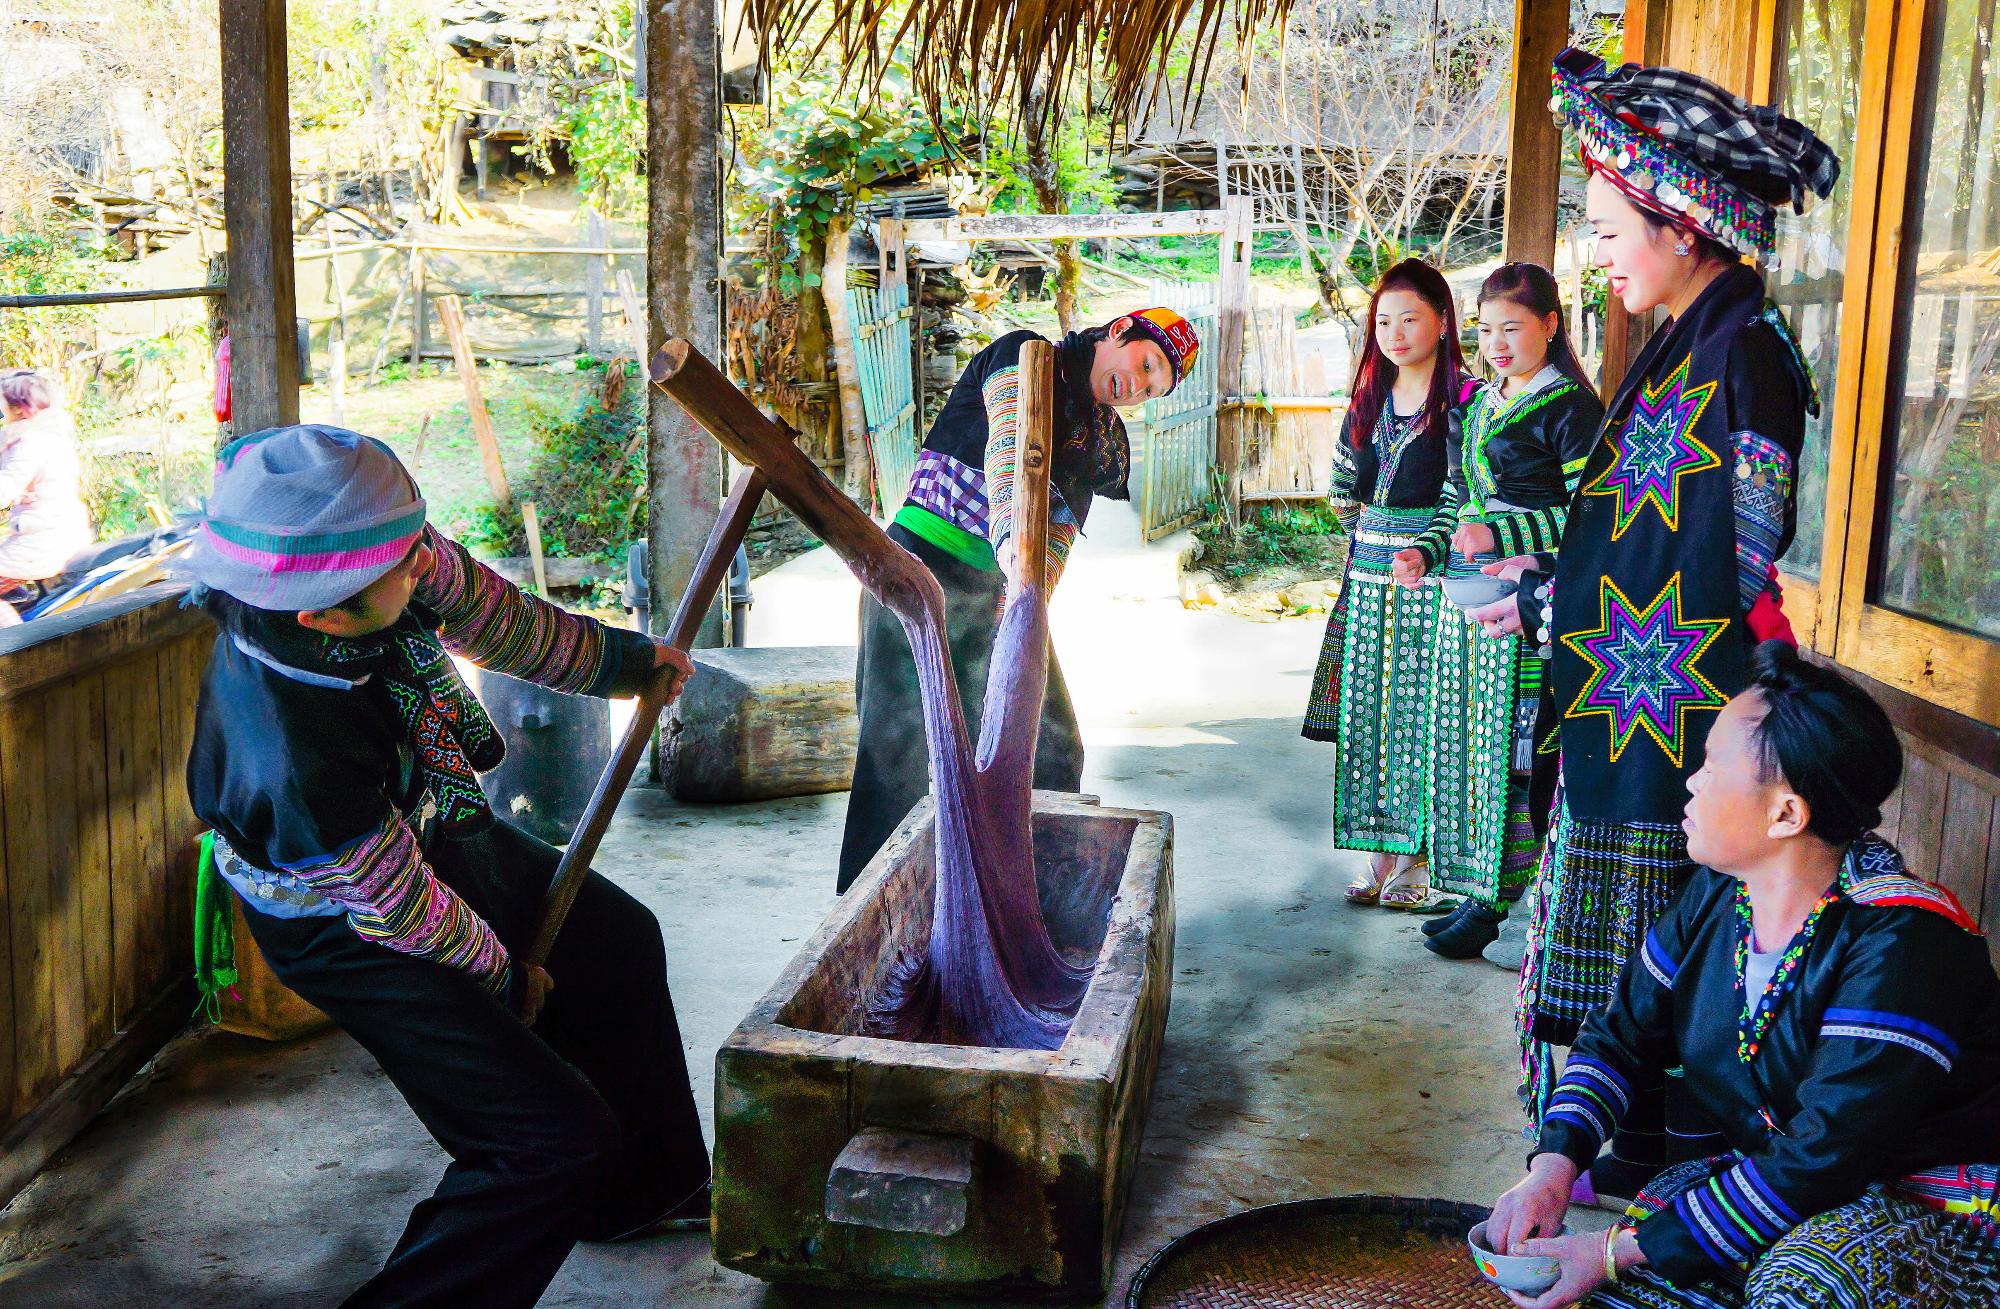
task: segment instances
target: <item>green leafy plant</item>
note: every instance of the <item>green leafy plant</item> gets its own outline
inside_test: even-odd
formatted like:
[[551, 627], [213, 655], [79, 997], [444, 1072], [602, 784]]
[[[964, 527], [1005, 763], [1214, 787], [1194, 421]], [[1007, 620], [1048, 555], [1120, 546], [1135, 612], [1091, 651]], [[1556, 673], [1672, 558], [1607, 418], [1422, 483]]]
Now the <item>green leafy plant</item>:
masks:
[[751, 231], [768, 222], [771, 235], [771, 267], [764, 270], [780, 291], [791, 296], [819, 285], [819, 274], [811, 269], [830, 225], [874, 198], [876, 183], [944, 162], [951, 155], [948, 143], [976, 130], [971, 115], [952, 115], [939, 133], [910, 89], [906, 65], [898, 63], [867, 94], [842, 86], [837, 73], [824, 66], [778, 76], [767, 124], [739, 138], [740, 163], [733, 176], [733, 217], [738, 230]]
[[[642, 169], [647, 130], [646, 105], [635, 95], [631, 81], [617, 67], [606, 67], [601, 78], [583, 89], [561, 121], [578, 189], [599, 212], [608, 216], [642, 213], [646, 197]], [[604, 40], [629, 46], [632, 8], [628, 3], [617, 12]]]
[[1292, 506], [1257, 506], [1233, 525], [1219, 502], [1212, 502], [1191, 530], [1200, 548], [1200, 567], [1231, 582], [1260, 573], [1287, 570], [1335, 576], [1348, 553], [1335, 513], [1324, 502]]
[[[1053, 152], [1057, 188], [1071, 213], [1107, 212], [1117, 208], [1119, 192], [1108, 162], [1111, 124], [1107, 114], [1066, 115], [1057, 126]], [[1028, 149], [1024, 131], [1016, 123], [998, 135], [983, 164], [991, 181], [1000, 184], [993, 206], [1001, 212], [1035, 213], [1042, 207], [1028, 173]]]
[[620, 559], [626, 546], [646, 530], [646, 389], [635, 366], [627, 366], [628, 381], [615, 408], [607, 409], [601, 400], [601, 386], [593, 380], [569, 405], [532, 404], [529, 421], [536, 438], [537, 453], [528, 475], [513, 486], [515, 505], [502, 514], [487, 506], [471, 512], [464, 539], [516, 557], [527, 553], [526, 532], [517, 506], [523, 499], [536, 502], [545, 554], [552, 557], [586, 558], [600, 556]]
[[[103, 262], [50, 221], [0, 235], [0, 292], [17, 295], [77, 292], [97, 287]], [[0, 358], [9, 367], [57, 368], [94, 336], [96, 317], [92, 306], [51, 306], [0, 313]]]

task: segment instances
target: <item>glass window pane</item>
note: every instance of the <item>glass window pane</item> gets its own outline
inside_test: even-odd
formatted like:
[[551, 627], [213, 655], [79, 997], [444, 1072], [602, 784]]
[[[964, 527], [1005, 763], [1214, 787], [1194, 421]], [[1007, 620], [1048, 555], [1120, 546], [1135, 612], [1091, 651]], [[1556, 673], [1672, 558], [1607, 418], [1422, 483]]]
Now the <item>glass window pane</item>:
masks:
[[1993, 66], [1994, 0], [1943, 0], [1926, 103], [1919, 105], [1919, 148], [1909, 229], [1914, 235], [1905, 301], [1899, 302], [1901, 358], [1891, 372], [1896, 415], [1894, 475], [1888, 488], [1887, 532], [1877, 585], [1878, 602], [1923, 617], [2000, 637], [2000, 474], [2000, 366], [2000, 194], [1996, 194], [1996, 148], [2000, 146], [2000, 69]]
[[[1821, 414], [1807, 419], [1805, 446], [1798, 472], [1798, 533], [1784, 560], [1785, 570], [1816, 579], [1820, 568], [1849, 218], [1853, 204], [1853, 178], [1845, 174], [1829, 199], [1801, 217], [1782, 206], [1776, 251], [1767, 272], [1772, 295], [1782, 306], [1810, 366], [1820, 394]], [[1848, 164], [1855, 156], [1866, 0], [1784, 0], [1782, 12], [1784, 51], [1779, 101], [1784, 111], [1815, 131]]]

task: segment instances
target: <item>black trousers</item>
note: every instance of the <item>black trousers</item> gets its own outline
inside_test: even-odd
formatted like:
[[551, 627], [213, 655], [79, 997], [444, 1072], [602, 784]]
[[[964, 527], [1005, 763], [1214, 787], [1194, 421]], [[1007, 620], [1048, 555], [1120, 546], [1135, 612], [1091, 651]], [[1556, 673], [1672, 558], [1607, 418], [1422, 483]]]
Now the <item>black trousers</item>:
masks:
[[[845, 892], [930, 787], [920, 698], [913, 656], [901, 622], [865, 592], [861, 602], [859, 654], [855, 681], [859, 719], [859, 743], [840, 857], [838, 891]], [[893, 524], [888, 535], [929, 567], [944, 588], [948, 639], [957, 689], [970, 732], [976, 742], [1004, 584], [1003, 575], [970, 566]], [[1050, 650], [1047, 690], [1037, 744], [1034, 785], [1041, 790], [1079, 791], [1084, 755], [1075, 712], [1059, 666]]]
[[[281, 981], [327, 1014], [371, 1053], [452, 1162], [432, 1196], [418, 1204], [383, 1268], [344, 1302], [350, 1309], [427, 1306], [534, 1306], [579, 1238], [620, 1235], [677, 1205], [705, 1184], [710, 1172], [668, 984], [661, 931], [651, 911], [593, 872], [577, 897], [547, 966], [554, 985], [536, 1025], [529, 1029], [467, 973], [363, 941], [341, 917], [278, 919], [250, 910], [244, 915], [265, 958]], [[559, 853], [500, 821], [471, 840], [433, 840], [425, 848], [435, 872], [491, 924], [511, 951], [525, 946]]]

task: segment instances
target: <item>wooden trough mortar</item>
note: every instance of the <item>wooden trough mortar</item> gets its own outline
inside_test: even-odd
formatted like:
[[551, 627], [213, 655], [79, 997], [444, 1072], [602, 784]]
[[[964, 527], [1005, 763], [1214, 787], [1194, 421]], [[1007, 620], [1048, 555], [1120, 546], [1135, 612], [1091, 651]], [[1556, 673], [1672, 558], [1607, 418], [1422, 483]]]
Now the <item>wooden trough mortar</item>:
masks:
[[1162, 812], [1105, 808], [1075, 795], [1036, 791], [1034, 837], [1041, 904], [1055, 945], [1098, 961], [1077, 1017], [1059, 1050], [1035, 1051], [891, 1041], [859, 1035], [864, 1012], [902, 948], [922, 948], [930, 932], [935, 869], [931, 800], [919, 805], [720, 1050], [717, 1057], [714, 1240], [717, 1261], [767, 1280], [866, 1290], [1095, 1300], [1107, 1288], [1125, 1195], [1138, 1153], [1169, 1005], [1174, 937], [1171, 815]]

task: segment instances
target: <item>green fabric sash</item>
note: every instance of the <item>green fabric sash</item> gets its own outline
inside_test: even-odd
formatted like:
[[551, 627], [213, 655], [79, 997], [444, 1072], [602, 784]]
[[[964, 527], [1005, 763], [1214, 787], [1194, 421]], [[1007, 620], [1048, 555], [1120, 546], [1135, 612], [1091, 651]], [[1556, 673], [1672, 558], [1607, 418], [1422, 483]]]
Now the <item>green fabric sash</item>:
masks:
[[998, 565], [990, 543], [976, 535], [919, 506], [907, 504], [901, 508], [892, 522], [972, 567], [983, 571], [998, 572]]
[[214, 832], [204, 832], [199, 841], [199, 861], [195, 879], [195, 899], [193, 955], [195, 980], [200, 996], [199, 1009], [211, 1022], [220, 1021], [220, 995], [238, 982], [233, 929], [232, 892], [219, 873], [213, 853]]

